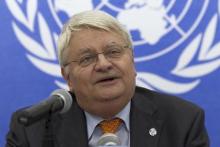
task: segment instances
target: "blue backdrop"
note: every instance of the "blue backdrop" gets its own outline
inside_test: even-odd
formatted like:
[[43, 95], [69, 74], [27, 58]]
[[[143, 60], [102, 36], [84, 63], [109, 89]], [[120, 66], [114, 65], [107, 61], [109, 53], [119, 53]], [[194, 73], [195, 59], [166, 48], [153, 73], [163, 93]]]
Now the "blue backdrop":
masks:
[[8, 130], [11, 113], [20, 108], [29, 105], [37, 103], [48, 96], [54, 89], [62, 88], [66, 88], [65, 83], [61, 76], [58, 64], [56, 50], [56, 41], [61, 28], [63, 24], [71, 15], [84, 10], [96, 9], [106, 11], [115, 17], [125, 25], [132, 35], [134, 44], [135, 62], [138, 73], [137, 80], [137, 84], [154, 90], [179, 96], [195, 103], [202, 107], [205, 111], [206, 115], [206, 123], [212, 147], [220, 147], [220, 103], [220, 42], [220, 0], [177, 0], [136, 0], [42, 0], [2, 0], [0, 3], [0, 60], [1, 64], [0, 69], [1, 94], [0, 113], [0, 146], [4, 146], [5, 142], [5, 135]]

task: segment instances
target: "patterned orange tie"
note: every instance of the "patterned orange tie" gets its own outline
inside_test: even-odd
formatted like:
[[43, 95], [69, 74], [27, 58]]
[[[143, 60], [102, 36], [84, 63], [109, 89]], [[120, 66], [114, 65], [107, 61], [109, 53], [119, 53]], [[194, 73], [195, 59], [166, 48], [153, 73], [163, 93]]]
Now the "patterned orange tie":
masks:
[[115, 119], [108, 120], [104, 120], [99, 123], [99, 125], [103, 133], [115, 133], [121, 124], [122, 122], [123, 121], [119, 118], [113, 118]]

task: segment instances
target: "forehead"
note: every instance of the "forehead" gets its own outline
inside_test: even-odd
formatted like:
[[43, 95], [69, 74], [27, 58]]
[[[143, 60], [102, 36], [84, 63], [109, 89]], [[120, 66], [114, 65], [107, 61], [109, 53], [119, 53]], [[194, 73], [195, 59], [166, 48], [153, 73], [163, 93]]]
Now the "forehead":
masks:
[[103, 47], [107, 45], [112, 43], [113, 42], [116, 44], [124, 44], [125, 42], [124, 38], [118, 34], [114, 32], [104, 31], [105, 30], [89, 29], [82, 29], [82, 30], [75, 32], [73, 32], [70, 40], [69, 47], [70, 50], [73, 50], [77, 52], [79, 49], [79, 51], [83, 49], [98, 49]]
[[77, 58], [77, 56], [81, 55], [83, 51], [84, 50], [89, 49], [97, 52], [101, 52], [104, 47], [113, 42], [117, 44], [124, 45], [126, 42], [124, 38], [120, 35], [118, 33], [101, 30], [88, 28], [83, 29], [80, 29], [82, 30], [72, 32], [70, 41], [68, 47], [64, 49], [62, 54], [64, 62], [69, 60], [73, 58]]

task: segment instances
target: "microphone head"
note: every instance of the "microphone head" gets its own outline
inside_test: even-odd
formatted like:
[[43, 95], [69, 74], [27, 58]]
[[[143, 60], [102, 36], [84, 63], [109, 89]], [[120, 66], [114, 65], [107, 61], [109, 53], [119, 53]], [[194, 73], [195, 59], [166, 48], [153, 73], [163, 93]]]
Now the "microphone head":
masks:
[[72, 97], [68, 91], [63, 89], [56, 89], [58, 90], [54, 90], [51, 94], [51, 96], [58, 96], [63, 100], [64, 104], [64, 105], [61, 111], [60, 112], [61, 114], [66, 112], [71, 108], [72, 102]]
[[116, 135], [112, 133], [106, 133], [102, 135], [99, 139], [97, 143], [97, 146], [117, 146], [121, 145], [121, 143], [117, 135]]

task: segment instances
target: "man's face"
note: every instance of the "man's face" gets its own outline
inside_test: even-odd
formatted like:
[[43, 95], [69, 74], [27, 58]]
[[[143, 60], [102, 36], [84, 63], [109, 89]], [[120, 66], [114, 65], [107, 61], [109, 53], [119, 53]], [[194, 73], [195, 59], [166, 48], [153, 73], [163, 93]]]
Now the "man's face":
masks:
[[[116, 33], [97, 30], [91, 29], [85, 29], [75, 32], [70, 41], [68, 49], [63, 53], [66, 58], [66, 62], [71, 62], [71, 63], [62, 69], [62, 72], [69, 86], [70, 90], [75, 93], [78, 104], [86, 111], [92, 114], [97, 115], [103, 117], [110, 117], [118, 113], [128, 102], [132, 97], [134, 93], [135, 85], [135, 79], [136, 73], [134, 65], [132, 52], [130, 48], [124, 46], [128, 45], [123, 38]], [[109, 56], [109, 50], [113, 50], [114, 55], [115, 48], [120, 48], [124, 52], [120, 53], [119, 51], [119, 56], [111, 57], [111, 52]], [[89, 64], [87, 63], [88, 59], [86, 58], [94, 54], [97, 55], [97, 60], [92, 62]], [[72, 62], [70, 61], [79, 61], [77, 62]], [[116, 55], [118, 54], [116, 49]]]

